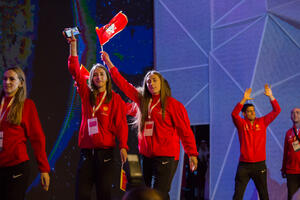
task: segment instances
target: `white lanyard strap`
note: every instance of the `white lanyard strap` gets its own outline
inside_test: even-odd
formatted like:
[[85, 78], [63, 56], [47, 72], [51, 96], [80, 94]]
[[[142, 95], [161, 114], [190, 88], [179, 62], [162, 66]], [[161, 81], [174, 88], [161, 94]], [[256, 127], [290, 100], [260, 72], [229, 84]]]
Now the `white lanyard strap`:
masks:
[[151, 114], [152, 110], [156, 107], [154, 106], [157, 106], [160, 101], [160, 99], [150, 108], [152, 101], [152, 99], [150, 99], [148, 106], [148, 118], [151, 119]]
[[0, 115], [1, 113], [0, 118], [0, 123], [1, 123], [6, 112], [11, 105], [14, 99], [14, 97], [11, 99], [5, 110], [3, 110], [4, 105], [5, 97], [3, 97], [1, 102]]
[[101, 100], [95, 109], [95, 106], [93, 106], [93, 111], [92, 116], [94, 117], [96, 111], [99, 109], [103, 102], [106, 96], [106, 93], [108, 92], [105, 91]]

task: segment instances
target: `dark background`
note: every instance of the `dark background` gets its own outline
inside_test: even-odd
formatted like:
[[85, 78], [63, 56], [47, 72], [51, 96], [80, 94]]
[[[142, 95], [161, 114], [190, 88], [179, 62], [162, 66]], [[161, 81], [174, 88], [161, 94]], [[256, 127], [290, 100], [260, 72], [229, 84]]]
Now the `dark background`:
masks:
[[[71, 112], [71, 118], [76, 120], [80, 113], [80, 98], [74, 92], [73, 81], [67, 69], [67, 60], [69, 53], [69, 47], [61, 33], [65, 27], [71, 27], [79, 24], [82, 31], [82, 40], [86, 45], [82, 53], [82, 64], [89, 68], [91, 64], [100, 60], [96, 57], [97, 51], [96, 44], [95, 33], [88, 31], [96, 26], [107, 23], [115, 14], [121, 10], [128, 16], [128, 25], [127, 29], [130, 33], [131, 40], [137, 40], [147, 45], [140, 47], [124, 48], [119, 35], [106, 46], [113, 53], [111, 58], [122, 66], [126, 66], [126, 59], [135, 59], [135, 55], [142, 54], [141, 49], [149, 48], [153, 52], [153, 37], [141, 39], [136, 35], [138, 27], [142, 27], [147, 31], [153, 32], [153, 2], [149, 0], [124, 1], [120, 0], [108, 1], [76, 1], [66, 1], [54, 0], [50, 1], [26, 0], [21, 1], [15, 0], [0, 0], [1, 27], [0, 40], [0, 56], [1, 76], [4, 69], [9, 66], [18, 65], [22, 67], [26, 73], [29, 97], [33, 99], [36, 105], [46, 138], [46, 149], [48, 157], [56, 144], [58, 151], [52, 153], [58, 156], [57, 161], [51, 158], [50, 163], [52, 170], [50, 174], [51, 180], [49, 191], [45, 193], [38, 184], [34, 184], [38, 174], [37, 165], [29, 143], [28, 147], [30, 156], [31, 173], [30, 184], [27, 195], [27, 199], [74, 199], [76, 170], [79, 157], [79, 149], [77, 145], [77, 132], [80, 121], [70, 124], [75, 129], [69, 129], [68, 136], [62, 137], [62, 142], [58, 143], [58, 138], [67, 119], [67, 112]], [[153, 53], [148, 55], [152, 63], [146, 62], [141, 65], [131, 66], [130, 72], [120, 71], [130, 82], [136, 85], [140, 85], [145, 72], [153, 68]], [[129, 141], [130, 153], [138, 153], [137, 146], [136, 130], [130, 126]], [[194, 130], [196, 134], [197, 143], [204, 139], [208, 141], [208, 126], [196, 126]], [[116, 167], [115, 183], [113, 187], [113, 195], [114, 199], [120, 199], [123, 194], [119, 189], [119, 168]], [[119, 153], [116, 147], [116, 166], [120, 166]], [[186, 185], [184, 191], [193, 192], [192, 186]], [[87, 15], [94, 16], [94, 20], [84, 19]], [[189, 174], [184, 174], [184, 179], [188, 178]], [[124, 55], [125, 59], [120, 59], [120, 55]], [[76, 10], [75, 4], [81, 8]], [[126, 97], [121, 93], [122, 97], [127, 101]], [[114, 87], [115, 91], [119, 92], [118, 88]], [[79, 13], [80, 17], [75, 15]]]

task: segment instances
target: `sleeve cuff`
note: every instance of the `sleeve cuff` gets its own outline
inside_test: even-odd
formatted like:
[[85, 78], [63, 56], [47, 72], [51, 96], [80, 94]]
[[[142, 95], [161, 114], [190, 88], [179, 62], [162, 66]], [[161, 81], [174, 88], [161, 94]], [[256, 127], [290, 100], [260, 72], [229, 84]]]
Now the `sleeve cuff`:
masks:
[[122, 149], [123, 148], [127, 150], [128, 152], [129, 149], [127, 145], [125, 146], [119, 146], [119, 149]]
[[110, 71], [108, 72], [113, 72], [111, 73], [118, 71], [118, 69], [114, 66], [108, 70]]

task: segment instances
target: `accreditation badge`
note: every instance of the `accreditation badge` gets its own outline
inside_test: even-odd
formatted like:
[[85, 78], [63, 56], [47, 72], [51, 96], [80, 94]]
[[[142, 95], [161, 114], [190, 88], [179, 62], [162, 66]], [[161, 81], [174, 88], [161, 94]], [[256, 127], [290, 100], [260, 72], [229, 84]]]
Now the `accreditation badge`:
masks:
[[154, 121], [146, 121], [144, 127], [144, 136], [152, 136], [153, 135], [154, 125]]
[[296, 152], [300, 150], [300, 145], [298, 140], [295, 140], [292, 144], [294, 151]]
[[97, 118], [92, 118], [88, 119], [88, 129], [89, 135], [93, 135], [98, 133], [99, 132], [98, 127], [98, 122]]
[[0, 151], [2, 151], [3, 147], [3, 135], [4, 137], [3, 131], [0, 131]]

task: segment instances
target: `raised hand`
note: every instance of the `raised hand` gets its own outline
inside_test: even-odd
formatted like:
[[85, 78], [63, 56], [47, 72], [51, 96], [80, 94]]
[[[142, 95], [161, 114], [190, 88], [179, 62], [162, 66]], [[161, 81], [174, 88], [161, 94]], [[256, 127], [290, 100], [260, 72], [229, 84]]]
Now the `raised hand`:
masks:
[[248, 100], [252, 100], [255, 98], [251, 98], [251, 96], [252, 88], [247, 88], [244, 93], [244, 96], [240, 103], [243, 104]]
[[264, 94], [269, 97], [270, 96], [272, 95], [272, 91], [268, 84], [265, 84], [264, 88], [265, 90]]
[[111, 61], [109, 56], [107, 52], [103, 51], [99, 52], [101, 53], [101, 59], [102, 59], [109, 69], [110, 69], [115, 66], [113, 64]]
[[62, 33], [64, 37], [65, 37], [68, 42], [68, 43], [75, 42], [76, 42], [76, 39], [73, 33], [73, 31], [71, 31], [72, 36], [71, 37], [67, 37], [65, 34], [65, 31], [69, 29], [67, 28], [66, 27]]
[[274, 100], [275, 99], [273, 95], [272, 91], [268, 84], [265, 84], [264, 89], [265, 87], [265, 92], [263, 93], [271, 99], [269, 100]]
[[72, 36], [71, 37], [67, 37], [65, 34], [65, 31], [68, 30], [67, 28], [64, 29], [66, 30], [62, 32], [62, 33], [64, 37], [65, 37], [67, 41], [70, 45], [70, 55], [73, 56], [77, 56], [77, 41], [73, 33], [73, 31], [71, 31]]
[[246, 100], [253, 100], [254, 98], [249, 97], [251, 96], [252, 88], [248, 88], [245, 90], [244, 97]]

